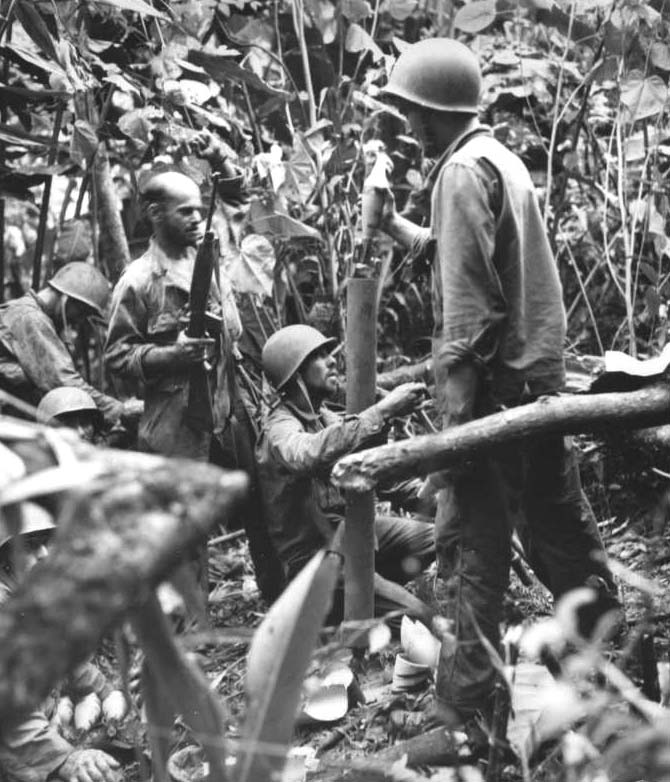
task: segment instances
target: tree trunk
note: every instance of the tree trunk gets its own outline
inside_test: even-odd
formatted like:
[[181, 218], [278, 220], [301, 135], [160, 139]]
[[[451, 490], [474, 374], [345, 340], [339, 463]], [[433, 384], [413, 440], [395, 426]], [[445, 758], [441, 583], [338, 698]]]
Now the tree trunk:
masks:
[[630, 392], [550, 397], [466, 423], [443, 432], [417, 437], [370, 449], [346, 456], [335, 465], [332, 475], [334, 482], [343, 488], [358, 491], [370, 491], [381, 481], [391, 481], [438, 471], [498, 446], [527, 438], [549, 434], [602, 433], [609, 428], [637, 428], [667, 423], [670, 419], [670, 388], [662, 384]]
[[130, 263], [130, 251], [121, 216], [120, 207], [110, 169], [107, 153], [102, 144], [98, 149], [92, 168], [93, 184], [96, 194], [99, 228], [99, 252], [110, 281], [114, 285], [118, 280], [126, 266]]
[[[22, 486], [42, 484], [42, 493], [53, 492], [57, 486], [70, 491], [63, 505], [49, 558], [39, 564], [0, 609], [0, 727], [12, 722], [19, 714], [38, 705], [58, 681], [93, 652], [102, 636], [124, 617], [129, 610], [145, 604], [152, 591], [195, 546], [204, 541], [209, 530], [226, 519], [245, 492], [247, 480], [243, 472], [226, 472], [209, 465], [128, 452], [96, 449], [58, 434], [61, 466], [17, 482], [3, 492], [4, 499], [22, 500]], [[41, 445], [46, 452], [42, 467], [53, 461], [53, 449], [37, 434], [32, 441], [13, 443], [2, 437], [15, 451], [26, 455], [29, 444], [33, 452], [28, 469], [36, 465], [35, 453]], [[25, 424], [25, 431], [40, 431]], [[53, 431], [49, 440], [56, 442]]]

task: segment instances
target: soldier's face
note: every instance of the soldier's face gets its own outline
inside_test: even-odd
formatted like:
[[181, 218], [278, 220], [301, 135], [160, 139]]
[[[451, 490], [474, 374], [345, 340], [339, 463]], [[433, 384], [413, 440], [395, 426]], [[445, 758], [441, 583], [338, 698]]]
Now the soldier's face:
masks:
[[436, 142], [430, 121], [430, 114], [420, 107], [410, 104], [406, 111], [407, 120], [413, 135], [420, 144], [425, 155], [431, 156], [437, 153]]
[[334, 395], [337, 391], [339, 379], [336, 367], [336, 361], [331, 352], [331, 348], [324, 347], [322, 350], [318, 351], [307, 360], [301, 371], [302, 378], [309, 392], [326, 397]]
[[161, 207], [160, 226], [164, 236], [177, 246], [182, 247], [196, 246], [201, 240], [203, 235], [203, 206], [199, 189], [194, 183], [192, 188], [188, 187], [183, 194], [168, 198]]

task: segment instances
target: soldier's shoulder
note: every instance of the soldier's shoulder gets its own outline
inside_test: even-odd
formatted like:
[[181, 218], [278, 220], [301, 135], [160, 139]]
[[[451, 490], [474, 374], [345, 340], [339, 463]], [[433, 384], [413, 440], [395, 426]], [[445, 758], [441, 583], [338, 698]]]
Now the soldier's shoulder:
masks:
[[11, 321], [16, 322], [24, 318], [28, 317], [32, 319], [41, 317], [48, 318], [39, 305], [34, 295], [28, 294], [24, 295], [3, 304], [0, 308], [0, 320], [6, 323]]
[[152, 269], [152, 259], [150, 253], [146, 252], [126, 266], [117, 284], [117, 287], [131, 287], [136, 288], [147, 284], [151, 277]]

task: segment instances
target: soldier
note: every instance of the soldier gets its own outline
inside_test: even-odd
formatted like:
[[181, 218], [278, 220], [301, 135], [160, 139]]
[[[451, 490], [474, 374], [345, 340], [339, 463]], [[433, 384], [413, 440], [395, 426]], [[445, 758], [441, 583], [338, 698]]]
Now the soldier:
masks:
[[[344, 497], [329, 481], [330, 469], [339, 458], [363, 446], [372, 444], [382, 436], [390, 418], [408, 413], [418, 405], [426, 390], [422, 383], [407, 383], [395, 389], [379, 402], [357, 415], [343, 418], [328, 410], [323, 403], [337, 392], [338, 377], [332, 351], [335, 340], [326, 338], [314, 328], [302, 324], [281, 328], [267, 340], [262, 353], [263, 368], [266, 376], [281, 396], [281, 401], [271, 410], [263, 427], [257, 450], [258, 472], [265, 518], [287, 579], [293, 579], [315, 552], [331, 539], [335, 529], [344, 516]], [[375, 523], [377, 540], [376, 569], [379, 576], [401, 583], [418, 574], [434, 557], [432, 524], [407, 518], [379, 516]], [[330, 621], [342, 619], [342, 591], [338, 589]], [[377, 595], [376, 611], [378, 615], [400, 608], [397, 604], [382, 601]]]
[[205, 460], [209, 458], [213, 432], [190, 424], [187, 408], [189, 368], [197, 363], [208, 366], [211, 385], [216, 386], [215, 429], [222, 427], [229, 408], [225, 387], [227, 363], [232, 360], [230, 349], [224, 351], [224, 344], [237, 340], [242, 330], [231, 288], [221, 279], [221, 288], [213, 281], [210, 292], [209, 310], [210, 338], [190, 339], [185, 334], [196, 247], [202, 237], [203, 206], [199, 187], [188, 176], [172, 171], [153, 175], [142, 190], [142, 202], [153, 229], [153, 235], [147, 252], [127, 267], [114, 290], [106, 348], [107, 365], [111, 372], [145, 383], [145, 410], [139, 426], [140, 449], [164, 454]]
[[36, 293], [31, 291], [19, 298], [0, 306], [0, 388], [35, 406], [44, 394], [59, 386], [71, 386], [81, 389], [91, 396], [107, 422], [112, 424], [123, 418], [135, 417], [140, 413], [137, 400], [120, 401], [105, 394], [88, 384], [76, 369], [71, 355], [64, 341], [64, 337], [69, 329], [79, 329], [89, 318], [103, 319], [109, 302], [110, 288], [108, 281], [95, 267], [83, 262], [73, 262], [60, 268], [43, 289]]
[[[424, 230], [398, 215], [388, 194], [382, 227], [401, 243], [420, 251], [431, 239], [435, 244], [433, 283], [434, 336], [433, 353], [437, 400], [445, 428], [558, 391], [564, 383], [563, 347], [566, 328], [561, 286], [530, 175], [520, 160], [493, 137], [491, 129], [477, 122], [481, 77], [477, 59], [466, 46], [452, 39], [433, 39], [414, 44], [400, 55], [384, 92], [401, 106], [426, 155], [437, 157], [428, 182], [432, 186], [431, 227]], [[599, 599], [588, 615], [581, 615], [583, 632], [591, 632], [595, 618], [603, 611], [617, 606], [616, 593], [594, 517], [583, 499], [578, 467], [569, 441], [557, 435], [483, 455], [458, 469], [431, 476], [430, 485], [439, 491], [435, 529], [438, 571], [447, 581], [446, 616], [453, 620], [458, 642], [456, 649], [443, 645], [436, 682], [440, 718], [457, 726], [479, 711], [489, 715], [496, 674], [481, 634], [497, 648], [503, 601], [510, 570], [512, 529], [518, 527], [534, 570], [556, 597], [583, 584], [593, 585]]]
[[83, 439], [93, 442], [97, 440], [103, 426], [103, 418], [92, 397], [82, 389], [64, 386], [52, 390], [43, 397], [37, 408], [37, 418], [38, 422], [54, 425], [61, 425], [76, 430]]
[[[62, 737], [54, 720], [58, 699], [53, 692], [42, 707], [28, 714], [18, 724], [0, 731], [0, 777], [7, 782], [45, 782], [56, 777], [67, 782], [120, 782], [122, 775], [117, 761], [105, 752], [91, 748], [78, 748]], [[50, 516], [43, 508], [27, 501], [20, 506], [21, 512], [19, 538], [6, 535], [0, 540], [0, 603], [4, 602], [35, 565], [48, 555], [48, 541], [55, 528]], [[94, 691], [99, 697], [105, 714], [109, 703], [118, 696], [98, 669], [91, 662], [80, 665], [66, 683], [68, 692], [81, 696]]]

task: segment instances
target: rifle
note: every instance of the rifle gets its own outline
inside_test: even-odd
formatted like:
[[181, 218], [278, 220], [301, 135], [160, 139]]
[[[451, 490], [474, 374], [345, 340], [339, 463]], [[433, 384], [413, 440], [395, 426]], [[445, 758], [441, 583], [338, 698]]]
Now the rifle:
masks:
[[[195, 261], [190, 290], [190, 317], [186, 332], [187, 337], [201, 339], [206, 336], [206, 312], [215, 260], [218, 255], [218, 240], [211, 228], [213, 213], [216, 199], [217, 175], [212, 176], [212, 193], [207, 216], [204, 235], [198, 249]], [[193, 364], [189, 370], [189, 391], [186, 418], [193, 427], [204, 432], [213, 428], [213, 412], [207, 367], [203, 364]]]

